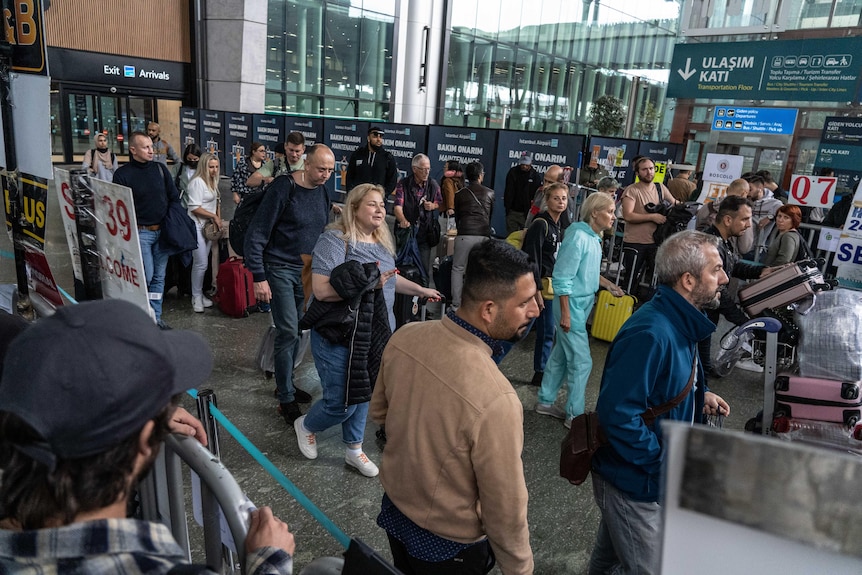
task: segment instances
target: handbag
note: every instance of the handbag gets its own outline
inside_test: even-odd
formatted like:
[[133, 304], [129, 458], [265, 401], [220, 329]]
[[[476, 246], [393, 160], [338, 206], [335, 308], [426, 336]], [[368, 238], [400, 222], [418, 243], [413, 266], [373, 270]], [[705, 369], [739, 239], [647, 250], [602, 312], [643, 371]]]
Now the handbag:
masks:
[[[435, 247], [440, 243], [442, 232], [437, 209], [430, 211], [423, 211], [420, 220], [420, 228], [419, 235], [429, 247]], [[430, 194], [435, 190], [428, 184], [429, 192], [425, 199], [434, 202]]]
[[221, 239], [224, 235], [224, 229], [217, 227], [213, 220], [208, 220], [204, 225], [202, 229], [202, 234], [205, 239], [209, 241], [216, 241]]
[[[597, 412], [591, 411], [577, 416], [572, 420], [570, 429], [561, 445], [560, 466], [560, 475], [568, 480], [572, 485], [580, 485], [585, 481], [591, 470], [593, 455], [600, 447], [609, 444], [601, 429]], [[696, 374], [697, 354], [695, 353], [692, 365], [692, 371], [687, 385], [676, 397], [657, 407], [648, 409], [640, 415], [646, 425], [651, 425], [657, 417], [666, 413], [678, 405], [688, 394], [692, 388]]]
[[541, 280], [542, 289], [541, 290], [541, 294], [544, 300], [553, 300], [554, 296], [554, 292], [552, 280], [552, 277], [542, 277]]

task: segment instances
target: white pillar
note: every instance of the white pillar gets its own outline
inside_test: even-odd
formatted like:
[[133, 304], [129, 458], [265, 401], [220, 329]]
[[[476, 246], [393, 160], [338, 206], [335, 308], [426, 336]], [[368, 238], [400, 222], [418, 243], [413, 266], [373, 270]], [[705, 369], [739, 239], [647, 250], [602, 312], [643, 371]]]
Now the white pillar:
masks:
[[249, 113], [263, 113], [265, 100], [268, 0], [207, 0], [205, 14], [207, 25], [207, 68], [206, 73], [209, 108]]
[[[395, 48], [396, 59], [393, 82], [392, 120], [396, 122], [419, 124], [430, 124], [436, 121], [436, 107], [441, 86], [440, 80], [441, 70], [446, 64], [441, 57], [442, 48], [446, 31], [444, 19], [446, 0], [399, 0]], [[420, 87], [421, 64], [424, 60], [426, 65], [425, 77], [426, 83], [425, 87]], [[427, 34], [428, 47], [426, 56], [424, 41], [425, 37], [425, 26], [430, 28]]]

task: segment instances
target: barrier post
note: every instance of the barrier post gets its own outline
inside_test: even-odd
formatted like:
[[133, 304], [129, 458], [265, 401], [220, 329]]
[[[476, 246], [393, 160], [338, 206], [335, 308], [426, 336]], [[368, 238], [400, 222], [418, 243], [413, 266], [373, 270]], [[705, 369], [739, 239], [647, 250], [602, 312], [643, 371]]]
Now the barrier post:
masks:
[[[218, 572], [222, 572], [225, 561], [231, 573], [237, 572], [239, 564], [233, 552], [223, 546], [221, 541], [220, 526], [220, 508], [214, 494], [202, 480], [200, 486], [205, 545], [206, 562]], [[218, 426], [210, 411], [210, 405], [217, 407], [216, 397], [214, 391], [210, 389], [199, 390], [197, 397], [198, 414], [207, 434], [209, 451], [220, 461]]]

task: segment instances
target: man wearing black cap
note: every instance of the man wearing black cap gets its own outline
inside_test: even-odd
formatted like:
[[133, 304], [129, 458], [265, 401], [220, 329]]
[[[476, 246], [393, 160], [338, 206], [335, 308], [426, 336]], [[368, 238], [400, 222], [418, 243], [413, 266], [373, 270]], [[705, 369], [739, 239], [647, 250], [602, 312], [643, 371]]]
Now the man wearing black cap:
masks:
[[530, 210], [533, 199], [542, 183], [542, 178], [532, 166], [533, 156], [531, 152], [525, 151], [520, 154], [518, 163], [509, 170], [506, 177], [504, 196], [504, 204], [506, 216], [506, 225], [507, 235], [524, 228], [527, 215]]
[[392, 154], [383, 148], [383, 140], [384, 132], [379, 126], [373, 126], [368, 129], [367, 146], [358, 148], [352, 153], [348, 163], [346, 177], [347, 192], [357, 185], [364, 183], [372, 183], [382, 186], [385, 190], [387, 195], [393, 193], [398, 181], [398, 172], [396, 162]]
[[[16, 336], [9, 347], [0, 384], [0, 514], [0, 573], [18, 572], [123, 573], [166, 573], [187, 560], [165, 525], [126, 518], [127, 503], [139, 480], [147, 474], [167, 433], [177, 428], [175, 398], [186, 389], [203, 384], [212, 369], [212, 352], [203, 338], [189, 331], [161, 331], [141, 309], [121, 300], [102, 300], [62, 308]], [[294, 537], [267, 507], [253, 512], [246, 542], [249, 573], [291, 573]], [[186, 420], [194, 430], [200, 423]]]

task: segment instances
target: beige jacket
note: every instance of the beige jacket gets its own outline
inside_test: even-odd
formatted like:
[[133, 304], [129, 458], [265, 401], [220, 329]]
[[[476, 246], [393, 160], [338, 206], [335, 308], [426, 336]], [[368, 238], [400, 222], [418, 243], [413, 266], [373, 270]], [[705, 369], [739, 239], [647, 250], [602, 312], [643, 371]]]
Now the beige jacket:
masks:
[[473, 542], [487, 536], [504, 575], [533, 573], [533, 561], [527, 519], [527, 493], [521, 457], [523, 445], [523, 408], [512, 386], [493, 361], [490, 347], [447, 317], [442, 320], [408, 324], [396, 331], [387, 345], [370, 406], [370, 414], [377, 423], [385, 423], [388, 440], [382, 459], [380, 478], [386, 492], [398, 509], [419, 526], [441, 537], [464, 543]]

